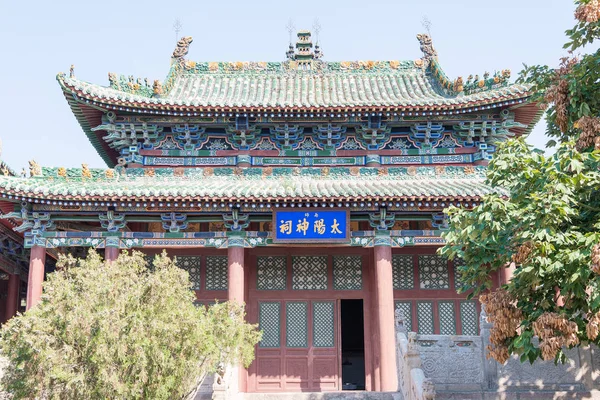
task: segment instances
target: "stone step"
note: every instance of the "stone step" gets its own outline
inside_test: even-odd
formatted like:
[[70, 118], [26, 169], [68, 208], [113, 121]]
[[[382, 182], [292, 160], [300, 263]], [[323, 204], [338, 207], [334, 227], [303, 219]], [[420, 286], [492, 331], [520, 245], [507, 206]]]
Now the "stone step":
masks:
[[282, 393], [244, 393], [242, 397], [243, 400], [344, 400], [348, 399], [357, 400], [403, 400], [402, 394], [398, 392], [378, 392], [356, 391], [343, 391], [339, 392], [304, 392]]

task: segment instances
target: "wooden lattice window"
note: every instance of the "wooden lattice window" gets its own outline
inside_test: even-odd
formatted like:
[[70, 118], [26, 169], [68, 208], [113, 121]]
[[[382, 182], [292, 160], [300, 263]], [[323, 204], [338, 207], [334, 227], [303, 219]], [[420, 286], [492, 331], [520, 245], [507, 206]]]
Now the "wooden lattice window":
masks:
[[394, 255], [392, 259], [393, 279], [393, 289], [414, 289], [414, 276], [413, 255]]
[[333, 274], [334, 290], [362, 290], [362, 256], [333, 256]]
[[285, 290], [286, 288], [287, 277], [286, 258], [285, 256], [266, 256], [257, 258], [257, 290]]
[[189, 275], [190, 281], [192, 286], [191, 289], [194, 290], [201, 290], [201, 272], [200, 274], [201, 266], [201, 257], [197, 256], [177, 256], [176, 258], [178, 267], [183, 269], [187, 271]]
[[445, 258], [435, 255], [419, 255], [419, 273], [420, 289], [449, 289], [449, 278], [448, 263]]
[[206, 256], [206, 290], [228, 290], [228, 264], [228, 260], [227, 256]]
[[327, 256], [294, 256], [292, 259], [292, 290], [326, 290], [328, 285], [327, 268]]

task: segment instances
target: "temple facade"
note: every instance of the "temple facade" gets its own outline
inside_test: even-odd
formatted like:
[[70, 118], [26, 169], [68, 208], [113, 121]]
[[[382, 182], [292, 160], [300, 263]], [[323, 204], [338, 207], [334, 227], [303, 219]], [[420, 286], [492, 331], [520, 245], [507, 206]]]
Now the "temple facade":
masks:
[[[395, 392], [398, 388], [395, 346], [394, 309], [402, 309], [407, 328], [422, 334], [478, 335], [480, 304], [457, 292], [456, 265], [435, 254], [448, 221], [443, 211], [450, 206], [473, 208], [485, 194], [501, 189], [485, 186], [485, 168], [498, 143], [512, 136], [528, 133], [542, 113], [529, 99], [528, 87], [509, 82], [510, 71], [451, 80], [443, 73], [429, 35], [417, 35], [424, 56], [414, 61], [324, 61], [322, 49], [312, 41], [310, 32], [301, 31], [281, 62], [194, 62], [186, 58], [192, 38], [182, 37], [172, 55], [170, 69], [164, 82], [109, 74], [109, 87], [92, 84], [76, 78], [74, 70], [56, 77], [69, 107], [109, 169], [44, 167], [31, 160], [29, 174], [17, 174], [2, 164], [0, 179], [1, 241], [0, 267], [3, 271], [4, 320], [13, 315], [20, 306], [33, 307], [40, 299], [43, 279], [59, 253], [94, 249], [104, 252], [106, 260], [116, 259], [120, 250], [138, 249], [150, 257], [165, 250], [188, 272], [199, 305], [228, 300], [245, 303], [249, 322], [258, 323], [263, 334], [251, 366], [239, 374], [239, 390], [245, 392], [341, 391], [346, 389]], [[507, 277], [493, 277], [496, 286]]]

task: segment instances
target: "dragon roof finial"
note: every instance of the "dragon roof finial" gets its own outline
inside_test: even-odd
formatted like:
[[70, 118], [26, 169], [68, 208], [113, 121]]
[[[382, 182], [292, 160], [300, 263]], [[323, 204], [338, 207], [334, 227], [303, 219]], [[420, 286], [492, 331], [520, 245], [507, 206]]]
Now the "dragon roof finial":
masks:
[[177, 42], [177, 46], [172, 55], [172, 58], [179, 59], [181, 59], [186, 56], [189, 50], [189, 47], [193, 40], [194, 39], [190, 36], [186, 36], [188, 37], [183, 37]]
[[420, 47], [423, 54], [423, 60], [429, 60], [437, 58], [437, 52], [434, 48], [430, 35], [426, 34], [418, 34], [417, 37], [420, 43]]

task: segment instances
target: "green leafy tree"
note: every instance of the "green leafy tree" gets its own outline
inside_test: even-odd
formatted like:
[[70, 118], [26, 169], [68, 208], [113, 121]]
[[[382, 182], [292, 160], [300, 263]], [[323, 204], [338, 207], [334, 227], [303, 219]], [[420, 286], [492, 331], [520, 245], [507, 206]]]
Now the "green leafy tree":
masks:
[[0, 349], [9, 362], [2, 382], [5, 389], [16, 398], [85, 399], [119, 398], [124, 399], [182, 399], [194, 392], [206, 373], [216, 370], [219, 364], [248, 364], [252, 361], [254, 345], [261, 339], [256, 326], [245, 323], [243, 307], [224, 302], [208, 308], [195, 306], [187, 272], [179, 268], [165, 253], [155, 258], [152, 268], [148, 268], [142, 253], [121, 254], [115, 262], [106, 263], [92, 250], [86, 259], [61, 258], [56, 272], [48, 276], [41, 302], [29, 311], [10, 320], [1, 330]]
[[[567, 32], [569, 57], [562, 58], [559, 67], [538, 66], [526, 67], [521, 73], [520, 80], [531, 85], [535, 100], [546, 106], [547, 133], [552, 139], [548, 145], [558, 147], [553, 155], [547, 156], [527, 145], [523, 139], [512, 140], [500, 146], [489, 166], [486, 183], [499, 188], [498, 193], [484, 197], [482, 204], [472, 210], [450, 209], [450, 228], [444, 235], [447, 244], [439, 251], [450, 258], [460, 257], [464, 260], [457, 272], [471, 296], [480, 295], [489, 319], [495, 324], [491, 333], [489, 355], [503, 364], [511, 354], [519, 354], [522, 360], [564, 360], [562, 349], [591, 342], [599, 344], [600, 303], [600, 50], [576, 57], [571, 53], [596, 41], [600, 34], [600, 1], [579, 0], [575, 2], [577, 25]], [[493, 292], [490, 276], [507, 267], [516, 269], [510, 282]]]

